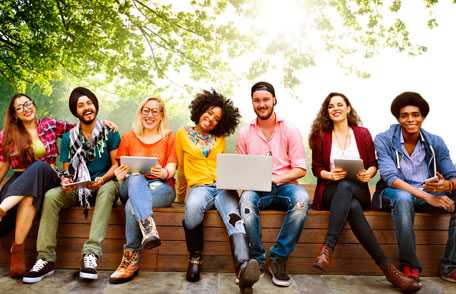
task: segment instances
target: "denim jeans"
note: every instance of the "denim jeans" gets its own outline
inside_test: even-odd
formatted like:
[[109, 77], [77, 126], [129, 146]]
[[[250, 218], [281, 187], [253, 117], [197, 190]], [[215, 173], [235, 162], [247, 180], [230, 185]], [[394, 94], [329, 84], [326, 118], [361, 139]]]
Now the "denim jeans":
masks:
[[221, 190], [212, 185], [193, 186], [186, 197], [184, 221], [186, 229], [191, 230], [203, 222], [207, 210], [215, 207], [224, 223], [227, 230], [228, 236], [237, 233], [246, 233], [243, 221], [240, 216], [238, 198], [234, 191]]
[[[405, 191], [398, 189], [387, 187], [382, 194], [383, 200], [388, 203], [391, 208], [391, 212], [396, 232], [396, 236], [399, 248], [399, 255], [401, 267], [407, 265], [421, 269], [421, 266], [416, 255], [416, 245], [414, 227], [413, 229], [415, 210], [432, 212], [443, 210], [433, 207], [423, 200], [417, 198]], [[442, 259], [441, 270], [442, 274], [449, 274], [456, 270], [456, 213], [452, 213], [449, 225], [448, 238], [444, 255]], [[434, 196], [439, 197], [439, 195]]]
[[271, 192], [243, 191], [240, 203], [242, 217], [244, 221], [250, 243], [250, 253], [251, 257], [257, 259], [260, 264], [263, 264], [265, 260], [265, 251], [262, 243], [261, 228], [259, 210], [267, 209], [284, 210], [286, 214], [277, 239], [276, 244], [271, 247], [270, 251], [270, 255], [272, 259], [280, 258], [287, 259], [294, 249], [302, 231], [309, 207], [309, 198], [307, 193], [303, 187], [296, 184], [290, 183], [278, 186], [273, 183]]
[[[143, 220], [150, 216], [153, 216], [153, 207], [169, 207], [174, 200], [175, 196], [175, 190], [166, 183], [159, 180], [153, 180], [147, 179], [142, 175], [130, 175], [123, 184], [121, 191], [121, 197], [123, 201], [126, 201], [125, 208], [125, 216], [126, 220], [125, 227], [126, 242], [125, 247], [131, 249], [136, 250], [140, 248], [142, 237], [138, 222]], [[126, 190], [128, 190], [128, 194], [125, 194]]]

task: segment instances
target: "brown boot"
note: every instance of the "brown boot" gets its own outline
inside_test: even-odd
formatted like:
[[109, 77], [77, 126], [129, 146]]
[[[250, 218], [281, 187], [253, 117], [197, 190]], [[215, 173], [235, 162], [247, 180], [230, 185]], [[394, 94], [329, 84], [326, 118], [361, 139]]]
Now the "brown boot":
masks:
[[6, 211], [1, 208], [0, 209], [0, 222], [5, 215], [6, 215]]
[[117, 268], [116, 271], [111, 274], [109, 281], [112, 284], [117, 284], [127, 282], [133, 279], [137, 274], [139, 270], [139, 250], [135, 250], [124, 248], [122, 259], [120, 264]]
[[22, 278], [26, 271], [25, 258], [25, 245], [23, 244], [19, 244], [13, 243], [11, 248], [9, 276], [12, 278], [17, 279]]
[[413, 279], [406, 276], [393, 265], [394, 264], [389, 263], [381, 267], [384, 274], [388, 281], [392, 283], [394, 287], [399, 289], [403, 293], [413, 293], [421, 289], [422, 286], [423, 285]]
[[141, 244], [141, 248], [144, 249], [150, 249], [159, 246], [161, 243], [156, 226], [154, 220], [152, 216], [150, 216], [145, 219], [139, 222], [140, 229], [142, 233], [143, 237]]
[[324, 272], [326, 272], [329, 266], [331, 259], [331, 258], [333, 251], [330, 247], [325, 244], [324, 244], [319, 255], [320, 256], [317, 256], [312, 266]]

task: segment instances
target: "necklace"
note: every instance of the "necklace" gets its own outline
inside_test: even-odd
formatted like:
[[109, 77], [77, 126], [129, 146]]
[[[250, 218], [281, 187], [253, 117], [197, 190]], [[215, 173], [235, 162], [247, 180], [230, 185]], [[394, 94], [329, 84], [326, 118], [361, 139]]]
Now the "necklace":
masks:
[[[341, 151], [342, 155], [345, 155], [345, 151], [347, 150], [350, 145], [350, 141], [351, 137], [350, 134], [350, 130], [346, 131], [348, 132], [343, 136], [342, 141], [341, 139], [333, 129], [333, 135], [336, 140], [336, 142], [338, 146]], [[346, 142], [342, 142], [343, 139]], [[345, 144], [342, 144], [343, 143]]]

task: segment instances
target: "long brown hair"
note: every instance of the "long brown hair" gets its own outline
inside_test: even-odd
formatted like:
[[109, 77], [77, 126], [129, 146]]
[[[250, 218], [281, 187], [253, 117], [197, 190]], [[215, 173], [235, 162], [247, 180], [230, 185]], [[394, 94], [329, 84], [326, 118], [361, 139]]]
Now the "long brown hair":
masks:
[[353, 107], [348, 99], [344, 94], [336, 92], [332, 92], [325, 98], [317, 115], [311, 126], [311, 130], [309, 136], [309, 145], [312, 150], [313, 148], [313, 142], [315, 142], [315, 138], [322, 135], [323, 132], [329, 132], [333, 130], [333, 123], [329, 116], [328, 111], [328, 107], [330, 102], [333, 97], [338, 96], [343, 98], [347, 106], [349, 106], [351, 109], [347, 116], [348, 123], [349, 127], [361, 125], [361, 120]]
[[25, 128], [21, 120], [17, 118], [15, 109], [14, 104], [15, 100], [21, 97], [26, 97], [35, 105], [34, 101], [28, 96], [22, 93], [18, 93], [11, 97], [9, 105], [7, 109], [4, 117], [3, 138], [3, 155], [5, 159], [10, 158], [13, 154], [18, 157], [21, 162], [28, 164], [34, 162], [34, 154], [31, 145], [32, 144], [30, 135]]

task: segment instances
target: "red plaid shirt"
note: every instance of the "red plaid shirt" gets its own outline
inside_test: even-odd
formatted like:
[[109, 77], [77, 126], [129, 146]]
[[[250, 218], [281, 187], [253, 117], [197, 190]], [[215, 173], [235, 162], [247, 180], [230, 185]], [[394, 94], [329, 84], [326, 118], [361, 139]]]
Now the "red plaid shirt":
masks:
[[[57, 120], [49, 118], [43, 118], [37, 120], [37, 131], [40, 139], [44, 145], [46, 149], [46, 154], [39, 159], [51, 164], [55, 164], [58, 154], [57, 141], [57, 137], [60, 137], [66, 132], [73, 128], [75, 124], [60, 120]], [[14, 151], [9, 152], [9, 158], [5, 158], [3, 155], [3, 131], [0, 131], [0, 161], [5, 162], [10, 160], [10, 168], [17, 169], [24, 169], [28, 166], [18, 158]]]

